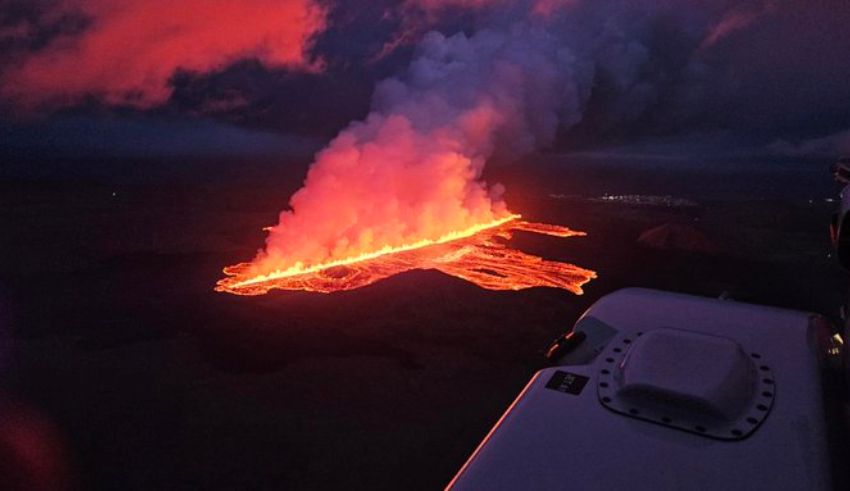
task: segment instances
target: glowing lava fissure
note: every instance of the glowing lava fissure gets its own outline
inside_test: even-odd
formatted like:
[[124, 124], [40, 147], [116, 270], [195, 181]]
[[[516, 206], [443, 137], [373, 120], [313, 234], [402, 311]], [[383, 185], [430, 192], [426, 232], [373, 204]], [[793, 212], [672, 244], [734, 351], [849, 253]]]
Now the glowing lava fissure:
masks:
[[518, 215], [509, 215], [501, 219], [447, 234], [435, 240], [424, 240], [397, 247], [385, 247], [379, 250], [354, 257], [313, 265], [297, 264], [287, 269], [258, 274], [253, 272], [252, 263], [240, 263], [223, 269], [227, 276], [217, 283], [216, 290], [239, 295], [262, 295], [273, 289], [310, 291], [325, 293], [357, 289], [394, 275], [417, 269], [434, 269], [470, 282], [482, 288], [493, 290], [518, 290], [540, 286], [559, 288], [578, 294], [582, 294], [582, 286], [596, 276], [596, 272], [570, 264], [548, 260], [507, 247], [506, 243], [512, 236], [513, 231], [518, 230], [560, 237], [584, 236], [586, 234], [561, 226], [527, 222]]

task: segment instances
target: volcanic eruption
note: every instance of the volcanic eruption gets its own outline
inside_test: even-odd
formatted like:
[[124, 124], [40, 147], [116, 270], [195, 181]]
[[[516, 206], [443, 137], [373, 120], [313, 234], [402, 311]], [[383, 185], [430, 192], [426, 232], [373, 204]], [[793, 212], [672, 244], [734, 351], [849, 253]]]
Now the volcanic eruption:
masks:
[[494, 156], [509, 158], [523, 155], [552, 142], [559, 119], [577, 113], [579, 94], [569, 71], [572, 58], [541, 25], [530, 22], [516, 24], [505, 30], [482, 30], [470, 37], [462, 33], [448, 37], [436, 32], [427, 33], [417, 49], [417, 54], [404, 76], [383, 81], [376, 87], [371, 114], [342, 131], [316, 158], [301, 189], [292, 196], [289, 209], [281, 212], [278, 224], [268, 228], [266, 246], [252, 261], [225, 268], [226, 277], [218, 283], [217, 290], [239, 294], [262, 294], [273, 288], [329, 292], [352, 289], [410, 269], [433, 268], [491, 289], [517, 289], [546, 285], [580, 293], [582, 285], [596, 276], [593, 272], [573, 265], [552, 262], [508, 248], [503, 242], [516, 229], [566, 237], [581, 234], [562, 227], [525, 222], [509, 210], [503, 198], [504, 186], [486, 183], [481, 176], [485, 163]]
[[228, 277], [218, 282], [217, 290], [240, 294], [262, 294], [273, 288], [329, 292], [356, 288], [410, 269], [433, 268], [492, 289], [516, 289], [551, 285], [580, 293], [582, 285], [596, 274], [576, 266], [547, 261], [506, 247], [500, 240], [508, 239], [513, 228], [562, 236], [581, 235], [566, 228], [527, 223], [509, 211], [503, 199], [501, 185], [488, 186], [482, 179], [483, 165], [496, 151], [518, 155], [552, 139], [557, 121], [554, 111], [570, 84], [552, 64], [560, 54], [545, 31], [519, 25], [509, 33], [483, 31], [470, 38], [460, 34], [447, 38], [435, 32], [426, 36], [405, 78], [385, 80], [378, 86], [370, 115], [362, 122], [353, 123], [318, 154], [303, 187], [291, 198], [291, 210], [282, 211], [278, 225], [270, 227], [266, 247], [253, 261], [225, 268]]

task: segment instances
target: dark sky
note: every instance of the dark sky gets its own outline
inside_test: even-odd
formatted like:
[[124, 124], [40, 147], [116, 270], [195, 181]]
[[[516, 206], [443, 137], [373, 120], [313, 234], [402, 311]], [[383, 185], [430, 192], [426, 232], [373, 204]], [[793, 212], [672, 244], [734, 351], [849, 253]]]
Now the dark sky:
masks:
[[366, 117], [376, 82], [403, 72], [418, 52], [417, 43], [430, 30], [471, 35], [484, 30], [504, 31], [519, 21], [540, 26], [569, 52], [571, 76], [581, 94], [579, 114], [561, 118], [554, 146], [555, 150], [591, 152], [615, 148], [625, 151], [726, 152], [763, 156], [827, 157], [850, 150], [850, 7], [845, 0], [669, 1], [557, 0], [385, 0], [372, 2], [317, 0], [222, 2], [195, 0], [182, 2], [85, 0], [0, 0], [0, 151], [7, 155], [52, 154], [239, 154], [311, 151], [354, 120]]

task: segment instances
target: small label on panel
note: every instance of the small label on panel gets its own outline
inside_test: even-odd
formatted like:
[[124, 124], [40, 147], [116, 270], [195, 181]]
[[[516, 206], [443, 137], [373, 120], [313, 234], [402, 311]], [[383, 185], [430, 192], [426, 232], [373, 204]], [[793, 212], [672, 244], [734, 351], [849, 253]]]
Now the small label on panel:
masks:
[[581, 393], [590, 378], [585, 376], [557, 370], [552, 376], [547, 383], [545, 387], [557, 391], [576, 395]]

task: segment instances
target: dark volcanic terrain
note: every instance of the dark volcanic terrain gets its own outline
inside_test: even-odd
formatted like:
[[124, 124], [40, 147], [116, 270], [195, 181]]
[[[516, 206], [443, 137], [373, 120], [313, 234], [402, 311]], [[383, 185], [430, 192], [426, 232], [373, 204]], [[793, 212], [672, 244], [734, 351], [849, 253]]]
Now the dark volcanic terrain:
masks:
[[[548, 164], [493, 168], [491, 177], [507, 184], [510, 207], [532, 220], [588, 231], [589, 237], [561, 239], [517, 232], [513, 240], [522, 250], [596, 270], [600, 278], [587, 285], [584, 297], [549, 288], [495, 293], [433, 271], [412, 271], [355, 291], [327, 295], [277, 291], [261, 297], [237, 297], [212, 291], [223, 266], [250, 259], [263, 242], [262, 226], [273, 224], [304, 172], [303, 163], [286, 167], [224, 165], [170, 176], [167, 165], [138, 162], [138, 174], [153, 176], [146, 180], [96, 176], [4, 175], [0, 185], [0, 294], [10, 347], [4, 387], [51, 418], [64, 436], [81, 489], [165, 489], [434, 489], [444, 486], [542, 362], [544, 348], [600, 296], [623, 287], [639, 286], [712, 296], [726, 294], [738, 300], [816, 311], [835, 317], [847, 280], [830, 258], [826, 229], [834, 204], [823, 201], [834, 190], [825, 167], [807, 168], [776, 181], [769, 167], [745, 175], [734, 171], [674, 170], [635, 165], [575, 166]], [[597, 200], [604, 194], [672, 195], [682, 201], [645, 203], [632, 200]], [[654, 239], [637, 241], [643, 232], [661, 226]], [[710, 241], [710, 252], [688, 245]]]

